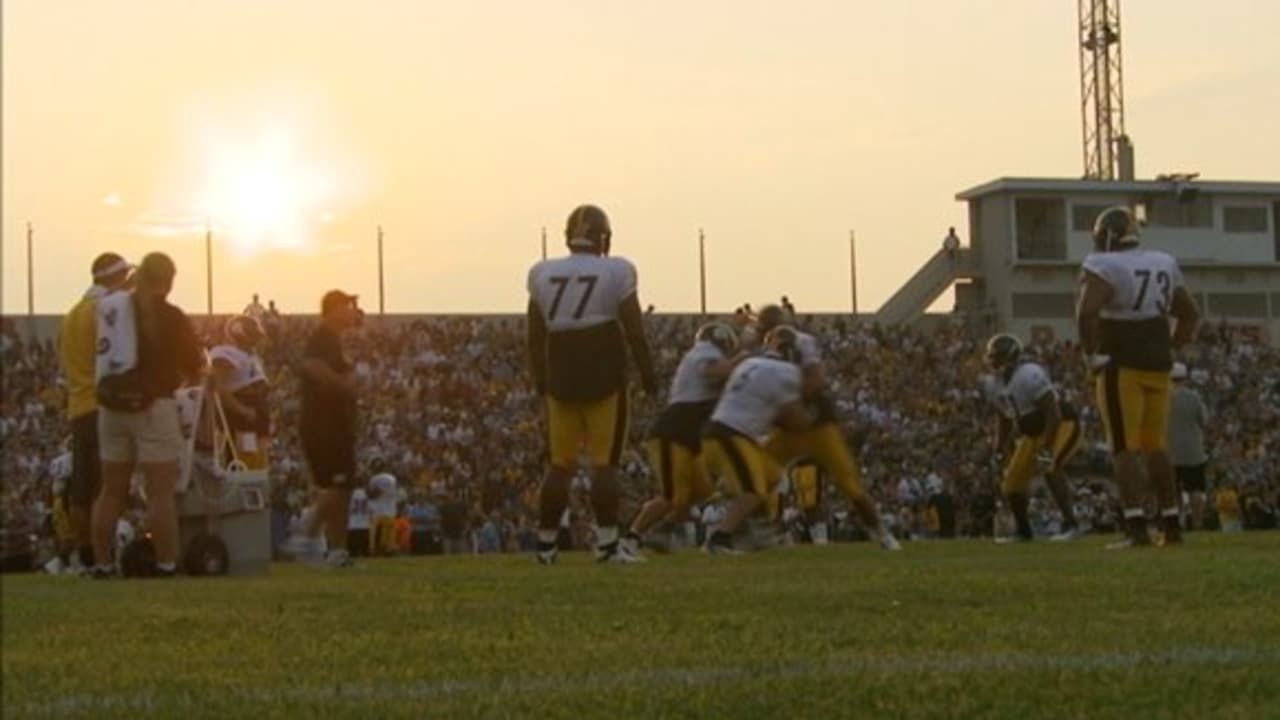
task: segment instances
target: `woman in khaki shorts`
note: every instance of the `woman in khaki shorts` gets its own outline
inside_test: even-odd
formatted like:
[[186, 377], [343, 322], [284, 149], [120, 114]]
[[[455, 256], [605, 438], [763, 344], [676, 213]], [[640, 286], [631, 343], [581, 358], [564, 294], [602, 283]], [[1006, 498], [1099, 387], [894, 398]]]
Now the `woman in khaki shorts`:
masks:
[[93, 509], [94, 577], [106, 577], [114, 574], [112, 551], [115, 526], [127, 502], [130, 482], [136, 467], [141, 469], [147, 494], [149, 527], [155, 549], [157, 575], [172, 576], [176, 566], [178, 534], [174, 489], [183, 442], [173, 393], [187, 381], [198, 379], [203, 368], [202, 350], [186, 314], [166, 301], [177, 271], [171, 259], [160, 252], [146, 255], [137, 271], [137, 287], [134, 296], [138, 341], [137, 378], [149, 405], [140, 411], [127, 412], [101, 407], [98, 420], [103, 485]]

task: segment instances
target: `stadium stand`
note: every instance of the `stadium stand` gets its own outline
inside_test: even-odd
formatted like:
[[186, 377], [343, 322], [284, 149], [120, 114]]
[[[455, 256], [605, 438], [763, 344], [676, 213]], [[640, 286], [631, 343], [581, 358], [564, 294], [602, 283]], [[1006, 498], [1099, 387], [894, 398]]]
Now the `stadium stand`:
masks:
[[[522, 317], [441, 317], [372, 321], [350, 337], [349, 351], [366, 391], [362, 395], [359, 459], [362, 478], [385, 469], [401, 479], [403, 512], [412, 520], [415, 550], [425, 552], [439, 548], [442, 510], [455, 519], [461, 504], [467, 545], [512, 551], [530, 548], [541, 463], [540, 407], [526, 382]], [[958, 317], [931, 326], [883, 326], [836, 316], [800, 319], [822, 338], [848, 436], [858, 449], [866, 483], [900, 536], [928, 537], [938, 534], [940, 496], [955, 509], [955, 525], [962, 536], [989, 533], [995, 481], [987, 453], [991, 414], [980, 394], [981, 342]], [[1245, 528], [1275, 527], [1280, 501], [1280, 352], [1225, 324], [1207, 324], [1186, 359], [1213, 418], [1206, 439], [1210, 449], [1210, 509], [1214, 491], [1236, 492]], [[5, 378], [0, 418], [4, 502], [1, 519], [8, 555], [20, 556], [23, 542], [50, 533], [51, 462], [62, 453], [67, 432], [54, 340], [22, 334], [20, 323], [6, 321], [0, 343]], [[297, 390], [292, 366], [312, 319], [274, 316], [264, 319], [271, 338], [264, 357], [272, 380], [276, 430], [271, 447], [275, 536], [282, 538], [307, 501], [297, 437]], [[1109, 530], [1113, 524], [1102, 432], [1083, 385], [1078, 351], [1068, 342], [1030, 346], [1070, 399], [1085, 410], [1086, 443], [1070, 469], [1082, 517], [1097, 530]], [[701, 318], [691, 315], [652, 315], [648, 325], [661, 372], [668, 378]], [[625, 462], [633, 501], [648, 493], [647, 469], [634, 449]], [[632, 447], [637, 449], [655, 406], [640, 406], [631, 426]], [[1052, 531], [1058, 519], [1050, 501], [1034, 505], [1041, 531]], [[586, 523], [577, 517], [568, 534], [574, 543], [585, 542]], [[839, 525], [842, 501], [833, 494], [830, 509]], [[200, 327], [209, 343], [220, 318]]]

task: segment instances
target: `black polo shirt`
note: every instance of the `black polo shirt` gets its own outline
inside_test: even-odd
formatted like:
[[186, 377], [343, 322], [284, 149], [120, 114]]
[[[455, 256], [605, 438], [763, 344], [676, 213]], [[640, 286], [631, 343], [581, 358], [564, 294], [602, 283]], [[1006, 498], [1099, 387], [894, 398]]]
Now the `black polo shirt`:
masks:
[[[304, 372], [300, 372], [301, 382], [301, 416], [300, 431], [304, 438], [313, 438], [323, 441], [350, 443], [355, 441], [356, 409], [355, 398], [341, 391], [317, 381]], [[320, 325], [307, 340], [303, 355], [303, 362], [318, 359], [336, 373], [343, 375], [350, 373], [353, 367], [344, 356], [339, 335], [325, 325]]]

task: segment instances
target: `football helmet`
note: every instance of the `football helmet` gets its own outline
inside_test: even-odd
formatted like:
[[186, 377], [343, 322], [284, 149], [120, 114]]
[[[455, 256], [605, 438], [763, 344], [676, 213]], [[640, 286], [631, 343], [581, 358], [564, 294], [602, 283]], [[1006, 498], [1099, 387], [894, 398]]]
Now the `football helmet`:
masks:
[[611, 242], [611, 226], [607, 214], [598, 206], [587, 204], [576, 207], [570, 214], [566, 222], [565, 236], [568, 247], [572, 250], [583, 250], [602, 255], [608, 255]]
[[739, 338], [737, 332], [730, 324], [718, 321], [702, 324], [696, 332], [695, 339], [699, 342], [710, 342], [723, 352], [727, 356], [733, 355], [739, 348]]
[[789, 321], [789, 315], [785, 309], [778, 305], [774, 304], [763, 306], [756, 315], [756, 323], [761, 335], [767, 335], [771, 330], [784, 324]]
[[1113, 206], [1102, 211], [1096, 218], [1092, 232], [1095, 250], [1099, 252], [1108, 252], [1138, 244], [1140, 229], [1136, 216], [1130, 208], [1123, 206]]
[[265, 332], [259, 320], [249, 315], [238, 315], [229, 319], [225, 325], [224, 332], [228, 341], [243, 349], [250, 349], [258, 345], [265, 337]]
[[995, 371], [1006, 373], [1014, 367], [1022, 353], [1022, 344], [1016, 336], [1006, 333], [1002, 333], [994, 336], [987, 341], [985, 356], [988, 366]]
[[780, 325], [773, 328], [765, 335], [764, 344], [767, 353], [773, 356], [791, 363], [800, 363], [801, 355], [799, 347], [799, 334], [793, 327], [786, 325]]

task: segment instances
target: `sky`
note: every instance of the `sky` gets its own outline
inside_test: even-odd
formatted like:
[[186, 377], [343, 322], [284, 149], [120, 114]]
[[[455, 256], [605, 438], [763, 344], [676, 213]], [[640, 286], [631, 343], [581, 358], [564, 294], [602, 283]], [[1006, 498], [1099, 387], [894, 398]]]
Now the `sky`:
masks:
[[[718, 312], [788, 294], [802, 312], [849, 309], [849, 232], [856, 232], [859, 310], [873, 311], [937, 249], [948, 227], [968, 228], [955, 192], [1000, 176], [1077, 177], [1083, 173], [1075, 0], [757, 0], [380, 0], [374, 4], [323, 0], [66, 0], [4, 0], [3, 6], [3, 311], [26, 312], [26, 225], [34, 226], [36, 312], [64, 312], [84, 290], [92, 257], [109, 248], [134, 259], [153, 249], [171, 253], [180, 268], [172, 300], [192, 312], [205, 311], [204, 228], [213, 227], [214, 310], [240, 310], [255, 291], [287, 311], [314, 311], [322, 291], [338, 286], [361, 294], [365, 308], [377, 310], [376, 228], [383, 227], [387, 312], [520, 312], [524, 306], [526, 269], [538, 259], [543, 226], [552, 254], [563, 252], [563, 219], [579, 202], [599, 203], [613, 218], [615, 252], [638, 265], [641, 301], [668, 312], [698, 309], [697, 237], [706, 232], [708, 308]], [[1125, 0], [1122, 15], [1127, 127], [1136, 147], [1138, 176], [1197, 170], [1207, 179], [1280, 180], [1280, 43], [1280, 4], [1271, 0]]]

